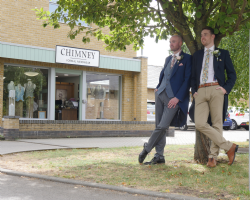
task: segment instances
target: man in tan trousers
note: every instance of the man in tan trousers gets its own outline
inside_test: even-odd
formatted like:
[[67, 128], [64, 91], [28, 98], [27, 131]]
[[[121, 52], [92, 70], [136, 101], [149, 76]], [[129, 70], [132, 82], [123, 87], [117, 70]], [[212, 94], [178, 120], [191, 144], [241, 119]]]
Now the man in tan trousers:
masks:
[[[195, 108], [194, 115], [196, 129], [204, 134], [212, 140], [211, 144], [209, 157], [207, 165], [209, 167], [215, 167], [220, 148], [224, 149], [227, 153], [229, 160], [229, 165], [233, 164], [238, 147], [237, 145], [225, 140], [223, 136], [223, 124], [227, 110], [228, 104], [228, 95], [236, 82], [236, 74], [228, 51], [216, 48], [214, 44], [215, 35], [214, 30], [210, 27], [206, 27], [202, 29], [201, 36], [201, 41], [205, 48], [196, 52], [195, 52], [193, 56], [191, 85], [193, 96], [195, 100]], [[210, 126], [207, 122], [210, 113], [212, 126]], [[227, 81], [225, 77], [225, 71], [227, 74]]]

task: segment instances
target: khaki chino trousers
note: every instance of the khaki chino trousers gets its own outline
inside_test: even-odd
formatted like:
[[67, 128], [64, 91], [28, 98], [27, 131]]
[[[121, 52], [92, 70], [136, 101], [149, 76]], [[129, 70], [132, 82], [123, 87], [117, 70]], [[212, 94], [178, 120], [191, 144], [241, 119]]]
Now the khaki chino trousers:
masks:
[[[222, 89], [217, 89], [219, 85], [204, 87], [198, 89], [197, 93], [198, 93], [195, 97], [195, 125], [196, 129], [210, 138], [212, 142], [211, 142], [209, 158], [217, 159], [219, 152], [220, 148], [224, 149], [227, 152], [231, 148], [233, 144], [225, 139], [223, 136], [223, 113], [224, 95]], [[210, 112], [212, 125], [211, 127], [207, 122], [209, 114]]]

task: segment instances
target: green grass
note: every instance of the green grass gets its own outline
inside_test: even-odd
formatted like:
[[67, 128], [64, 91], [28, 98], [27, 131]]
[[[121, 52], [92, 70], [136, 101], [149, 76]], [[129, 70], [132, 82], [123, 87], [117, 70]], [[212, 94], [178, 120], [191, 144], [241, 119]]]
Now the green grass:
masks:
[[[165, 149], [165, 153], [166, 165], [145, 166], [138, 164], [138, 154], [142, 151], [142, 147], [129, 147], [105, 149], [91, 149], [83, 150], [79, 149], [67, 150], [43, 151], [24, 153], [20, 153], [12, 155], [4, 156], [0, 158], [0, 166], [10, 169], [19, 170], [27, 172], [43, 174], [53, 176], [94, 182], [120, 186], [164, 192], [176, 193], [206, 198], [223, 199], [249, 199], [250, 195], [248, 188], [248, 154], [237, 154], [235, 163], [231, 166], [227, 166], [227, 157], [220, 157], [218, 161], [218, 166], [212, 169], [208, 168], [204, 165], [197, 164], [193, 161], [194, 145], [168, 145]], [[155, 152], [152, 152], [145, 161], [151, 160]], [[17, 161], [19, 166], [16, 165]]]

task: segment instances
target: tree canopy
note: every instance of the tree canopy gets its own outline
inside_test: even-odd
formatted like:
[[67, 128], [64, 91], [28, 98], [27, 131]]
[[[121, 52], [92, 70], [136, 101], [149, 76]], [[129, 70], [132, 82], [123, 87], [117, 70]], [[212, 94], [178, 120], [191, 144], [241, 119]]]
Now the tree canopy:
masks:
[[219, 47], [225, 49], [226, 49], [230, 52], [230, 56], [232, 60], [235, 70], [237, 74], [237, 78], [234, 87], [229, 96], [229, 99], [231, 103], [231, 105], [235, 105], [237, 106], [244, 107], [246, 106], [246, 102], [241, 102], [240, 99], [244, 99], [248, 100], [249, 96], [249, 29], [244, 28], [239, 31], [234, 33], [233, 35], [226, 37], [223, 38], [220, 43]]
[[[160, 39], [167, 39], [168, 35], [178, 34], [182, 36], [192, 55], [197, 50], [202, 48], [200, 37], [201, 30], [204, 26], [208, 25], [214, 28], [217, 35], [215, 43], [217, 47], [223, 37], [230, 35], [244, 27], [250, 20], [250, 1], [246, 0], [154, 0], [70, 0], [57, 0], [58, 7], [52, 14], [42, 8], [35, 9], [39, 18], [44, 20], [43, 26], [51, 25], [55, 28], [59, 28], [61, 24], [57, 21], [63, 21], [69, 26], [71, 30], [68, 35], [72, 40], [81, 32], [85, 33], [82, 39], [83, 42], [90, 42], [90, 36], [94, 36], [101, 40], [105, 41], [107, 50], [126, 50], [126, 46], [132, 44], [135, 50], [143, 46], [145, 36], [155, 37], [156, 42]], [[102, 30], [105, 27], [109, 27], [111, 32], [104, 34]], [[79, 20], [86, 22], [90, 26], [85, 26]]]

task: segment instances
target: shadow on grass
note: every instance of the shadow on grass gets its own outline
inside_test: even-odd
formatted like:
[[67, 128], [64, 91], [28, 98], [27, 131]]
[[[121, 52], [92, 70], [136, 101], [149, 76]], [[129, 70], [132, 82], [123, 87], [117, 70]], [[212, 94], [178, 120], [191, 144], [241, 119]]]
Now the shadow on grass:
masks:
[[133, 188], [144, 189], [162, 192], [168, 192], [188, 195], [206, 198], [227, 199], [235, 198], [240, 196], [242, 199], [249, 198], [248, 188], [246, 184], [248, 180], [248, 171], [238, 163], [234, 166], [227, 166], [227, 161], [222, 159], [216, 168], [210, 169], [203, 165], [191, 163], [186, 160], [170, 162], [168, 162], [164, 165], [156, 165], [150, 166], [140, 165], [136, 163], [125, 163], [100, 161], [73, 167], [71, 166], [65, 166], [60, 170], [60, 174], [55, 176], [61, 177], [107, 184], [119, 186], [124, 186]]

